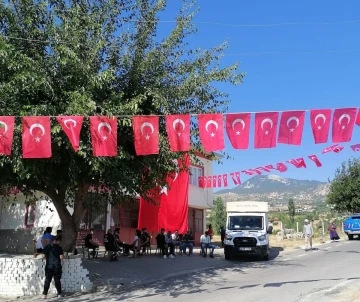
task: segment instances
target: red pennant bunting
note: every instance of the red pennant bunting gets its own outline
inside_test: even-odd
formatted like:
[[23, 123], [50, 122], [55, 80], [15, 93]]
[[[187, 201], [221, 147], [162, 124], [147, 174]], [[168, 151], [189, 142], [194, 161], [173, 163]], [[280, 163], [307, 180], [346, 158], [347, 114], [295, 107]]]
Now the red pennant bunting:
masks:
[[333, 116], [332, 131], [332, 141], [335, 143], [345, 142], [349, 142], [351, 140], [357, 111], [357, 108], [344, 108], [342, 109], [335, 109]]
[[218, 182], [218, 187], [222, 187], [222, 176], [220, 175], [217, 176]]
[[357, 115], [356, 120], [356, 122], [355, 120], [356, 125], [360, 126], [360, 109]]
[[82, 116], [58, 116], [56, 118], [62, 129], [69, 139], [70, 142], [75, 152], [77, 152], [79, 148], [80, 140], [80, 134], [83, 122], [84, 117]]
[[360, 143], [355, 145], [350, 146], [353, 151], [355, 152], [359, 152], [360, 150]]
[[198, 184], [200, 188], [204, 188], [204, 177], [198, 177]]
[[236, 172], [234, 173], [230, 173], [230, 175], [235, 185], [237, 185], [241, 184], [240, 176], [240, 172]]
[[217, 187], [217, 176], [213, 176], [213, 186], [212, 184], [213, 188], [215, 188]]
[[334, 152], [335, 149], [339, 147], [339, 144], [335, 144], [335, 145], [330, 146], [323, 149], [322, 154], [324, 154], [330, 152]]
[[223, 174], [223, 179], [224, 187], [228, 187], [228, 185], [227, 174]]
[[265, 168], [269, 170], [277, 169], [271, 164], [270, 165], [266, 165]]
[[278, 139], [278, 143], [294, 145], [301, 145], [304, 123], [305, 115], [305, 111], [288, 111], [281, 114], [279, 134]]
[[251, 114], [249, 113], [243, 113], [239, 114], [226, 114], [226, 130], [231, 144], [234, 149], [248, 149], [249, 145], [250, 124], [250, 120]]
[[242, 170], [241, 173], [245, 173], [244, 174], [252, 176], [252, 175], [256, 174], [253, 170], [252, 172], [249, 168], [249, 170]]
[[15, 117], [11, 116], [0, 116], [0, 154], [7, 155], [11, 155], [13, 140]]
[[90, 122], [90, 132], [92, 144], [93, 151], [93, 155], [97, 157], [113, 157], [117, 156], [117, 118], [115, 117], [109, 118], [105, 116], [92, 116], [89, 118]]
[[331, 109], [322, 109], [320, 110], [311, 110], [310, 113], [310, 120], [315, 144], [324, 143], [328, 142], [328, 135], [330, 126], [331, 116]]
[[198, 114], [199, 131], [200, 137], [204, 150], [208, 152], [216, 151], [221, 150], [225, 148], [224, 139], [223, 122], [223, 118], [222, 114]]
[[212, 188], [212, 178], [210, 175], [207, 179], [207, 188]]
[[136, 154], [139, 155], [144, 155], [159, 154], [159, 116], [134, 116], [132, 119], [132, 124], [133, 128]]
[[278, 117], [279, 113], [277, 112], [261, 112], [255, 114], [255, 137], [254, 148], [272, 148], [276, 147], [276, 137], [278, 121]]
[[50, 116], [29, 116], [22, 118], [22, 144], [23, 158], [49, 158], [52, 156], [51, 143], [51, 135]]
[[333, 151], [333, 152], [337, 153], [341, 152], [344, 148], [343, 146], [338, 146], [334, 148]]
[[293, 165], [297, 168], [306, 168], [306, 164], [304, 160], [304, 158], [300, 158], [296, 159], [292, 159], [287, 161], [289, 163]]
[[271, 172], [269, 168], [265, 166], [266, 167], [259, 167], [255, 169], [258, 170], [266, 172]]
[[166, 128], [168, 136], [170, 146], [170, 150], [174, 152], [183, 151], [189, 151], [190, 147], [190, 115], [166, 115]]
[[276, 170], [278, 170], [280, 172], [286, 172], [287, 170], [287, 166], [285, 164], [281, 163], [277, 163]]
[[321, 167], [322, 165], [317, 156], [315, 155], [309, 155], [308, 158], [310, 159], [315, 163], [316, 167]]
[[257, 169], [249, 169], [249, 171], [254, 172], [258, 175], [261, 175], [263, 173], [261, 172]]

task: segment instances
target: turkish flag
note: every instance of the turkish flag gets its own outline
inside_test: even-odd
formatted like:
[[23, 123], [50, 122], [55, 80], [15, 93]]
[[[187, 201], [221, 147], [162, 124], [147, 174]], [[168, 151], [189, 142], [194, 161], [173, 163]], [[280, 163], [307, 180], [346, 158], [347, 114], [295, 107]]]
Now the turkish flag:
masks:
[[0, 116], [0, 154], [7, 155], [11, 155], [13, 139], [14, 130], [15, 118], [14, 116]]
[[330, 126], [331, 116], [331, 109], [321, 109], [319, 110], [311, 110], [310, 113], [310, 120], [315, 144], [326, 143], [328, 140], [328, 135]]
[[207, 188], [212, 188], [212, 178], [213, 177], [209, 176], [207, 178]]
[[335, 109], [333, 114], [332, 131], [332, 143], [348, 142], [351, 140], [357, 111], [357, 108], [345, 108], [341, 109]]
[[360, 110], [357, 115], [356, 120], [355, 122], [357, 126], [360, 126]]
[[22, 118], [22, 148], [23, 158], [49, 158], [52, 156], [51, 143], [51, 135], [50, 116], [28, 116]]
[[343, 146], [338, 146], [334, 148], [333, 151], [333, 152], [337, 153], [341, 152], [344, 148]]
[[113, 117], [109, 118], [105, 116], [89, 116], [90, 124], [90, 133], [93, 151], [93, 156], [98, 157], [114, 157], [118, 155], [117, 148], [117, 118]]
[[170, 150], [174, 152], [183, 151], [189, 151], [190, 147], [190, 115], [166, 115], [166, 128], [168, 136], [170, 146]]
[[228, 183], [227, 174], [223, 174], [223, 179], [224, 187], [228, 187]]
[[225, 147], [224, 141], [223, 118], [222, 114], [199, 114], [198, 116], [199, 130], [200, 138], [205, 151], [210, 152], [224, 149]]
[[270, 170], [275, 169], [276, 169], [271, 163], [270, 165], [266, 165], [264, 168], [268, 169], [270, 173]]
[[218, 187], [221, 187], [222, 185], [222, 176], [220, 175], [217, 176], [218, 180]]
[[213, 186], [212, 184], [213, 188], [215, 188], [217, 187], [217, 176], [213, 176]]
[[235, 149], [248, 149], [249, 145], [250, 125], [250, 121], [251, 113], [242, 113], [238, 114], [226, 114], [226, 131], [232, 146]]
[[330, 152], [334, 152], [335, 148], [336, 148], [340, 145], [338, 144], [336, 144], [325, 148], [322, 150], [322, 154], [324, 154]]
[[200, 188], [204, 188], [204, 177], [200, 176], [199, 178], [198, 176], [198, 184]]
[[317, 156], [315, 155], [309, 155], [308, 158], [310, 159], [315, 163], [316, 167], [321, 167], [322, 165]]
[[167, 187], [162, 188], [160, 195], [160, 206], [158, 220], [159, 228], [164, 228], [168, 231], [175, 232], [173, 231], [178, 230], [180, 234], [184, 234], [188, 229], [188, 209], [189, 175], [188, 169], [190, 162], [189, 156], [185, 156], [183, 160], [176, 160], [179, 168], [179, 171], [168, 175], [167, 180]]
[[276, 171], [277, 170], [282, 173], [282, 172], [286, 172], [287, 170], [287, 166], [283, 163], [277, 163], [276, 167]]
[[239, 185], [241, 184], [240, 173], [241, 172], [237, 172], [233, 173], [230, 173], [232, 179], [235, 185]]
[[252, 175], [257, 174], [253, 171], [249, 170], [242, 170], [241, 173], [245, 173], [244, 174], [252, 176]]
[[134, 136], [136, 155], [142, 155], [159, 154], [159, 116], [133, 116], [132, 121]]
[[296, 159], [292, 159], [287, 161], [289, 163], [293, 165], [297, 168], [302, 168], [302, 167], [306, 168], [306, 162], [305, 164], [304, 158], [300, 158]]
[[253, 171], [254, 172], [258, 175], [261, 175], [263, 173], [256, 168], [254, 169], [249, 169], [249, 171]]
[[355, 152], [359, 152], [360, 150], [360, 144], [356, 144], [351, 146], [350, 146], [353, 151]]
[[254, 148], [258, 149], [259, 148], [272, 148], [276, 147], [276, 136], [279, 112], [260, 112], [255, 114], [255, 131]]
[[304, 123], [305, 115], [305, 111], [286, 111], [281, 114], [280, 123], [279, 133], [278, 138], [278, 143], [293, 145], [301, 145]]
[[275, 169], [273, 168], [274, 167], [270, 168], [266, 166], [264, 167], [260, 167], [256, 168], [256, 170], [260, 170], [266, 172], [271, 172], [270, 169]]
[[84, 117], [82, 116], [58, 116], [56, 118], [65, 133], [69, 139], [72, 146], [75, 152], [77, 152], [79, 148], [80, 140], [80, 134], [83, 122]]

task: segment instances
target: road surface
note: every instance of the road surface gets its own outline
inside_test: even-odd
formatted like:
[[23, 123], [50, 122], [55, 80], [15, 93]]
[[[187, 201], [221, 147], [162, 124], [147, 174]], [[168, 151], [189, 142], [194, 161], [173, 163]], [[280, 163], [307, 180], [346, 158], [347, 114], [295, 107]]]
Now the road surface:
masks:
[[[322, 302], [353, 302], [360, 301], [360, 263], [360, 241], [343, 241], [321, 245], [315, 250], [307, 252], [300, 250], [288, 252], [273, 253], [270, 261], [264, 262], [237, 260], [226, 262], [220, 257], [213, 261], [224, 261], [228, 266], [221, 268], [205, 270], [198, 272], [194, 271], [186, 274], [171, 277], [137, 288], [123, 288], [115, 289], [110, 292], [101, 292], [75, 297], [62, 298], [62, 301], [75, 301], [79, 302], [92, 301], [102, 302], [113, 301], [127, 301], [166, 302], [174, 300], [178, 302], [229, 301], [303, 302], [311, 301]], [[171, 261], [176, 260], [175, 265], [187, 260], [186, 255], [180, 259], [168, 259], [163, 261]]]

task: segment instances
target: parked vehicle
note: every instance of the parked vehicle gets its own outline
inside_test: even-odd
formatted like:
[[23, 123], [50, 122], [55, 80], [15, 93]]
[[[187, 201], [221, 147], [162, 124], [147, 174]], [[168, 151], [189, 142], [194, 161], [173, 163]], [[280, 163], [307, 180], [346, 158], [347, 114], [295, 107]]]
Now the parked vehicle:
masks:
[[344, 231], [347, 235], [350, 241], [354, 239], [354, 235], [358, 235], [356, 236], [360, 237], [360, 214], [358, 213], [359, 214], [354, 214], [345, 220], [343, 224], [344, 228]]
[[269, 222], [268, 217], [268, 202], [244, 201], [240, 201], [238, 202], [227, 202], [227, 220], [226, 233], [224, 243], [224, 249], [225, 259], [230, 260], [233, 256], [240, 255], [255, 255], [262, 258], [264, 260], [269, 260], [269, 238], [268, 234], [272, 232], [272, 227], [268, 227]]

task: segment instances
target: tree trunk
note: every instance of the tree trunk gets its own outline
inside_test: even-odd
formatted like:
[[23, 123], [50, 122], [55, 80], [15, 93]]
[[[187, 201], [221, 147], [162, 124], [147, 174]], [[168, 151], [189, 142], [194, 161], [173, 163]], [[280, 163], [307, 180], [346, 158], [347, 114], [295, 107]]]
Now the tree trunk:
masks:
[[71, 215], [69, 220], [67, 216], [65, 219], [60, 217], [61, 218], [62, 226], [62, 239], [61, 246], [65, 252], [73, 252], [74, 249], [76, 244], [78, 227], [74, 224], [72, 217], [71, 218]]

